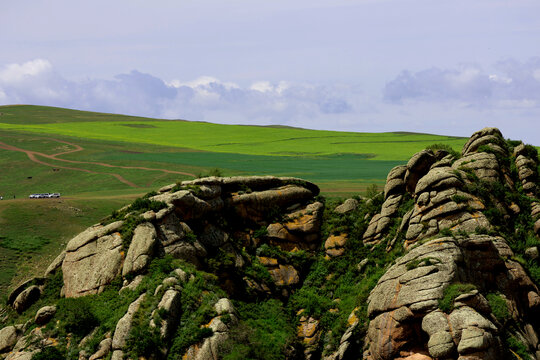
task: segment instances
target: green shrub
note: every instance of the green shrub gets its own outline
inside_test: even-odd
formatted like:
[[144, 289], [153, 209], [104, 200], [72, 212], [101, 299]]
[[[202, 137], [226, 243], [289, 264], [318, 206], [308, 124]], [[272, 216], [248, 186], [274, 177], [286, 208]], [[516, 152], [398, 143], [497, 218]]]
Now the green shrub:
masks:
[[81, 297], [79, 298], [70, 298], [60, 299], [58, 302], [58, 310], [56, 315], [61, 322], [61, 325], [66, 333], [72, 333], [80, 337], [86, 335], [100, 323], [94, 314], [93, 314], [91, 305], [92, 297]]
[[147, 358], [156, 353], [162, 344], [159, 332], [156, 328], [151, 328], [147, 323], [142, 326], [133, 326], [131, 330], [128, 338], [126, 344], [126, 348], [129, 349], [129, 353], [133, 355], [138, 357], [143, 356]]
[[156, 212], [166, 207], [167, 207], [166, 203], [149, 199], [149, 198], [144, 197], [142, 198], [138, 198], [131, 204], [129, 209], [130, 211], [145, 212], [147, 211], [152, 210]]
[[48, 346], [43, 349], [39, 352], [32, 355], [31, 360], [53, 360], [66, 359], [65, 352], [64, 352], [53, 346]]
[[439, 230], [439, 234], [442, 236], [448, 237], [446, 236], [452, 236], [453, 234], [452, 230], [449, 228], [443, 228]]
[[466, 202], [468, 199], [468, 198], [462, 195], [456, 194], [451, 197], [451, 200], [458, 204]]
[[222, 170], [218, 168], [212, 168], [205, 173], [201, 173], [197, 174], [197, 178], [212, 177], [210, 176], [220, 177], [224, 176]]
[[471, 291], [476, 289], [476, 285], [470, 284], [454, 283], [447, 286], [444, 290], [442, 299], [439, 299], [439, 309], [446, 313], [450, 313], [454, 307], [454, 300], [460, 295]]
[[505, 339], [505, 342], [508, 349], [510, 349], [512, 357], [518, 356], [517, 359], [529, 359], [531, 358], [527, 348], [525, 345], [514, 337], [510, 335]]
[[136, 227], [145, 221], [143, 218], [137, 215], [133, 216], [134, 215], [126, 217], [119, 231], [122, 237], [122, 246], [124, 250], [128, 250], [132, 240], [134, 231]]
[[459, 159], [461, 156], [460, 152], [457, 151], [447, 144], [439, 143], [435, 143], [437, 144], [433, 144], [426, 147], [426, 150], [433, 150], [431, 151], [443, 150], [447, 152], [451, 155], [456, 159]]
[[412, 261], [408, 262], [406, 266], [407, 270], [411, 270], [416, 268], [420, 266], [428, 266], [440, 263], [440, 260], [435, 258], [429, 257], [425, 257], [427, 258], [420, 259], [416, 259]]
[[486, 297], [488, 301], [492, 311], [494, 315], [500, 322], [504, 324], [510, 317], [506, 300], [499, 294], [493, 293], [489, 293]]
[[292, 319], [288, 317], [283, 305], [279, 300], [271, 299], [266, 301], [257, 303], [250, 303], [236, 302], [235, 306], [239, 313], [241, 320], [239, 324], [231, 329], [227, 342], [221, 347], [220, 352], [225, 360], [255, 359], [268, 360], [276, 360], [286, 358], [287, 345], [294, 341], [296, 336], [296, 331]]
[[268, 232], [267, 227], [263, 226], [260, 226], [262, 227], [258, 229], [253, 233], [253, 237], [256, 238], [261, 238], [268, 235]]
[[372, 199], [376, 197], [380, 192], [380, 191], [377, 184], [373, 183], [373, 184], [368, 185], [365, 192], [366, 196], [368, 199]]

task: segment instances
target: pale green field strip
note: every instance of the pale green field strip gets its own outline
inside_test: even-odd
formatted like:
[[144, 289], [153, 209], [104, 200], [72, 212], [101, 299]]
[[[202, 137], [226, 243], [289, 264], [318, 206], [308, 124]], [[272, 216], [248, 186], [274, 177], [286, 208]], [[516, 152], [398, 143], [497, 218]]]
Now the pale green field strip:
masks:
[[367, 158], [378, 160], [407, 160], [412, 154], [434, 143], [444, 143], [460, 151], [466, 139], [461, 138], [423, 134], [385, 133], [363, 133], [330, 131], [214, 124], [194, 122], [154, 120], [152, 121], [134, 121], [129, 123], [114, 121], [52, 123], [48, 124], [12, 124], [0, 123], [0, 129], [53, 135], [53, 134], [103, 140], [128, 142], [187, 148], [204, 151], [233, 153], [253, 155], [300, 156], [307, 155], [354, 154], [361, 154]]

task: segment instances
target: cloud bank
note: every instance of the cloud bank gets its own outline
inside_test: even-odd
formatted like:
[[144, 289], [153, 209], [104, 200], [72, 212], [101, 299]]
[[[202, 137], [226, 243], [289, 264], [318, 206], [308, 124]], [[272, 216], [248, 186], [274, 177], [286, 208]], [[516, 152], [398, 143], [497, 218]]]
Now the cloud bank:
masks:
[[348, 89], [342, 87], [292, 83], [283, 81], [275, 83], [260, 81], [244, 87], [231, 82], [223, 82], [216, 78], [207, 76], [188, 81], [172, 80], [167, 82], [151, 75], [134, 70], [129, 73], [117, 75], [112, 80], [94, 79], [75, 81], [66, 79], [56, 72], [49, 60], [37, 59], [20, 64], [10, 64], [0, 69], [0, 104], [35, 104], [66, 107], [87, 110], [174, 119], [178, 118], [222, 122], [264, 124], [297, 124], [302, 119], [351, 113], [353, 109], [348, 99]]
[[432, 68], [416, 72], [402, 71], [397, 77], [386, 84], [383, 91], [383, 97], [386, 102], [397, 104], [403, 104], [408, 101], [415, 101], [433, 103], [455, 101], [463, 103], [475, 108], [498, 107], [529, 108], [540, 108], [540, 57], [534, 57], [523, 63], [511, 59], [495, 64], [493, 72], [489, 72], [476, 65], [464, 65], [451, 69]]

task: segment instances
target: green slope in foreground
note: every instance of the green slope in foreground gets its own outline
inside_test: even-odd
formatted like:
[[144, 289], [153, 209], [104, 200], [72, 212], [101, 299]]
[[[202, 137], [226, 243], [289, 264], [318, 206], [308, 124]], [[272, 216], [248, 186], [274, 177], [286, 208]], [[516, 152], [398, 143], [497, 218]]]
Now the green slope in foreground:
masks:
[[415, 152], [433, 143], [443, 143], [459, 150], [464, 143], [464, 138], [412, 133], [363, 133], [268, 127], [214, 124], [201, 122], [158, 120], [133, 117], [96, 114], [72, 110], [30, 106], [0, 106], [0, 130], [22, 131], [26, 132], [70, 136], [91, 139], [137, 143], [186, 148], [202, 151], [251, 155], [293, 156], [343, 154], [357, 154], [375, 160], [405, 161]]

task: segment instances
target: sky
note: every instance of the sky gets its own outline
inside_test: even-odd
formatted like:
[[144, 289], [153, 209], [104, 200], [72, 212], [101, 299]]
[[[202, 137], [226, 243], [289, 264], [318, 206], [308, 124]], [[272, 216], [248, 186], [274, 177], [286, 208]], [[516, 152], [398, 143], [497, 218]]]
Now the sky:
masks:
[[0, 27], [0, 104], [33, 104], [170, 119], [182, 119], [230, 124], [285, 125], [307, 128], [365, 132], [408, 131], [465, 136], [487, 126], [499, 127], [505, 137], [540, 145], [540, 2], [536, 0], [457, 0], [451, 1], [415, 0], [228, 0], [126, 0], [81, 2], [69, 0], [3, 0]]

